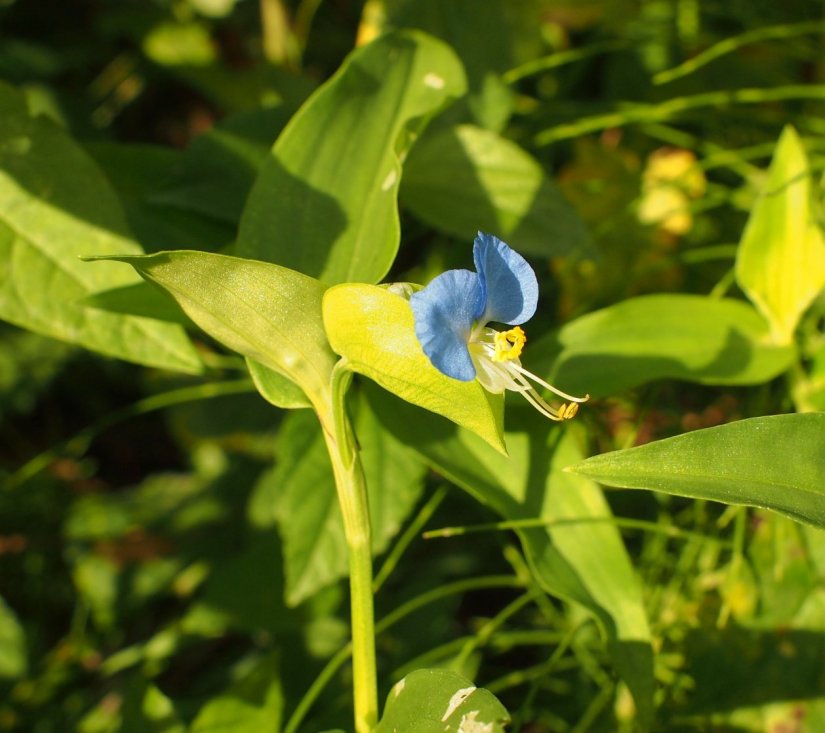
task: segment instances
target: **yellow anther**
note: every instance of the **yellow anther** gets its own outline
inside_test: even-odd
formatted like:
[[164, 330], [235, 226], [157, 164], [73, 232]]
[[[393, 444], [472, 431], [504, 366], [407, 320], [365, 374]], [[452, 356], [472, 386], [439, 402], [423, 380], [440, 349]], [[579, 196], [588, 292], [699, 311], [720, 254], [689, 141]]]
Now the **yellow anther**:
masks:
[[524, 332], [520, 327], [517, 326], [507, 332], [496, 332], [494, 339], [495, 350], [492, 358], [494, 362], [508, 361], [516, 359], [519, 357], [526, 342], [526, 336]]
[[577, 414], [579, 407], [578, 403], [573, 402], [561, 406], [558, 410], [559, 418], [562, 420], [572, 419]]

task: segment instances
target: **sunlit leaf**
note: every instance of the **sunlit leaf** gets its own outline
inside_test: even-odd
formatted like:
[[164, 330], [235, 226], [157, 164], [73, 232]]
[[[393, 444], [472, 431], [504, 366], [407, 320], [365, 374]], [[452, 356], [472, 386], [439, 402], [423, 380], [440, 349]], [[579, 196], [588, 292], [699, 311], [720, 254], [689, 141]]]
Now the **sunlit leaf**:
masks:
[[354, 52], [333, 78], [321, 87], [301, 108], [278, 139], [251, 192], [240, 225], [237, 253], [247, 257], [274, 262], [316, 277], [330, 284], [348, 281], [377, 282], [386, 274], [396, 255], [401, 236], [396, 201], [401, 175], [401, 160], [425, 121], [450, 99], [463, 93], [465, 86], [462, 67], [452, 51], [444, 44], [416, 31], [390, 34]]
[[69, 136], [45, 117], [30, 117], [22, 97], [9, 86], [0, 85], [0, 318], [33, 331], [115, 357], [147, 365], [194, 373], [202, 371], [202, 362], [180, 326], [83, 307], [83, 299], [93, 293], [138, 282], [135, 274], [110, 262], [93, 265], [82, 262], [79, 257], [102, 254], [137, 254], [142, 251], [128, 232], [119, 200], [98, 168]]
[[315, 279], [273, 264], [202, 252], [176, 251], [143, 256], [109, 258], [130, 264], [146, 279], [164, 288], [199, 327], [226, 346], [292, 379], [311, 397], [326, 393], [335, 358], [327, 344], [321, 317], [321, 303], [324, 287]]
[[563, 326], [557, 334], [529, 345], [528, 358], [544, 361], [550, 353], [558, 353], [549, 381], [566, 391], [599, 396], [615, 394], [646, 382], [666, 378], [687, 380], [707, 384], [729, 384], [742, 385], [762, 383], [780, 374], [790, 366], [795, 354], [793, 347], [772, 344], [765, 320], [747, 303], [730, 299], [718, 299], [682, 294], [669, 294], [637, 297], [580, 317]]
[[626, 488], [648, 489], [682, 496], [771, 509], [797, 520], [825, 528], [825, 485], [822, 480], [825, 470], [825, 412], [750, 418], [714, 428], [703, 429], [629, 449], [605, 453], [571, 465], [570, 470], [605, 484]]
[[423, 352], [415, 334], [413, 315], [408, 301], [385, 288], [369, 285], [348, 284], [334, 287], [326, 292], [323, 303], [324, 324], [333, 350], [346, 359], [351, 369], [372, 379], [389, 391], [407, 401], [443, 416], [481, 436], [487, 443], [502, 452], [503, 395], [486, 392], [477, 381], [463, 382], [446, 376], [434, 368]]
[[554, 256], [586, 253], [590, 244], [588, 234], [581, 220], [535, 159], [516, 144], [492, 132], [469, 125], [458, 125], [427, 135], [413, 148], [405, 165], [401, 191], [402, 203], [429, 224], [464, 239], [471, 239], [478, 230], [493, 232], [510, 242], [520, 251], [538, 256]]
[[811, 206], [811, 170], [805, 151], [793, 127], [787, 126], [779, 139], [763, 194], [752, 211], [738, 250], [736, 269], [738, 283], [769, 321], [774, 339], [779, 343], [790, 343], [802, 314], [825, 286], [825, 238]]
[[440, 669], [421, 669], [411, 673], [394, 685], [388, 696], [382, 717], [374, 733], [469, 733], [473, 731], [480, 733], [503, 733], [510, 717], [506, 710], [493, 694], [482, 688], [477, 688], [472, 682], [452, 671]]

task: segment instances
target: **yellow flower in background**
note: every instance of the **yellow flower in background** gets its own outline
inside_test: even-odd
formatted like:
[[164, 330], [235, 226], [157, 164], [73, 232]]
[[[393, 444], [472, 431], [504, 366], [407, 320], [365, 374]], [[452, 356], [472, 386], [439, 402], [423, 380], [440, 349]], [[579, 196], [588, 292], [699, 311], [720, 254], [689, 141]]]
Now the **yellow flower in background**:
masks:
[[694, 154], [688, 150], [672, 148], [661, 148], [651, 153], [643, 173], [642, 196], [638, 210], [638, 218], [643, 223], [653, 225], [670, 234], [677, 236], [683, 235], [689, 231], [694, 223], [690, 207], [690, 201], [702, 196], [706, 189], [706, 180]]

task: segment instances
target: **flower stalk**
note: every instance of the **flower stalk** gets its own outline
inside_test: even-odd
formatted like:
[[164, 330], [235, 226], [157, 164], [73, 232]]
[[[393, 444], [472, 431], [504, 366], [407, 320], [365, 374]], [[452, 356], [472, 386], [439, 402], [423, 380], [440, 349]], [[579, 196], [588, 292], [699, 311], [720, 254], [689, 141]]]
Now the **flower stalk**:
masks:
[[369, 733], [378, 723], [378, 711], [373, 592], [373, 578], [370, 519], [365, 479], [351, 424], [346, 412], [345, 396], [353, 377], [342, 359], [334, 368], [331, 383], [331, 415], [319, 413], [335, 479], [337, 495], [343, 518], [349, 561], [355, 733]]

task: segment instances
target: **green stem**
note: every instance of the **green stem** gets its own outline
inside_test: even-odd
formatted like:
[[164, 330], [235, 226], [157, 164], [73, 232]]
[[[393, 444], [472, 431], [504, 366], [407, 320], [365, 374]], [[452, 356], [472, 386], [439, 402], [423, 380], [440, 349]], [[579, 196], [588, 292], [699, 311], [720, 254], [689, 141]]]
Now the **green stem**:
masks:
[[331, 416], [319, 413], [324, 430], [325, 440], [332, 464], [338, 498], [342, 513], [349, 556], [355, 725], [356, 733], [369, 733], [377, 724], [378, 712], [372, 565], [370, 520], [365, 479], [353, 432], [345, 408], [345, 398], [352, 376], [343, 360], [336, 365], [332, 375]]

